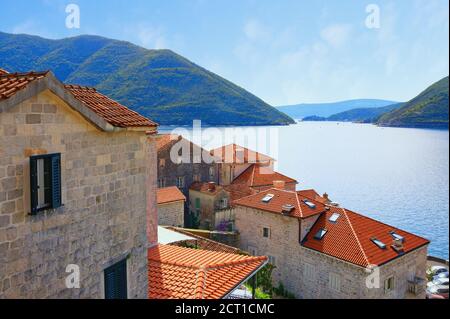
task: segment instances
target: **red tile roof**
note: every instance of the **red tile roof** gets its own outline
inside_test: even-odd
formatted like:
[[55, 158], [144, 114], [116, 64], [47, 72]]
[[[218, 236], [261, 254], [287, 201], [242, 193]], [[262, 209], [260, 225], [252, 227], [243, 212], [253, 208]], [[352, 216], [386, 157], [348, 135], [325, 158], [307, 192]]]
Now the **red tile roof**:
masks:
[[[119, 127], [156, 127], [157, 124], [102, 94], [98, 92], [93, 88], [84, 87], [72, 85], [65, 85], [65, 89], [72, 93], [75, 98], [81, 102], [104, 120], [114, 126]], [[8, 73], [3, 70], [0, 73], [0, 101], [8, 99], [32, 83], [48, 76], [51, 72], [47, 71], [43, 72], [13, 73]]]
[[81, 101], [93, 111], [100, 116], [106, 121], [116, 127], [155, 127], [157, 124], [136, 112], [131, 110], [106, 96], [98, 92], [95, 88], [85, 87], [74, 85], [65, 85], [65, 88], [71, 92], [77, 100]]
[[[314, 189], [309, 189], [311, 190], [301, 190], [297, 192], [300, 196], [306, 197], [316, 201], [320, 202], [324, 204], [330, 204], [331, 202], [329, 199], [325, 198], [317, 193]], [[325, 197], [325, 194], [324, 195]]]
[[230, 199], [231, 205], [235, 206], [234, 205], [234, 201], [251, 195], [255, 193], [247, 184], [243, 183], [242, 184], [236, 183], [234, 183], [229, 185], [223, 186], [226, 191], [230, 194]]
[[224, 189], [223, 188], [221, 185], [214, 184], [214, 189], [212, 190], [210, 189], [209, 182], [195, 182], [193, 183], [192, 183], [189, 189], [195, 191], [201, 192], [206, 194], [215, 195]]
[[[394, 231], [399, 235], [404, 237], [404, 254], [430, 243], [426, 239], [385, 224], [343, 208], [331, 207], [329, 211], [321, 215], [305, 238], [302, 244], [303, 246], [351, 263], [361, 266], [366, 267], [370, 265], [381, 265], [399, 256], [399, 253], [394, 250], [391, 246], [393, 239], [390, 232]], [[313, 238], [320, 229], [328, 230], [324, 237], [320, 240]], [[385, 249], [380, 248], [372, 242], [371, 238], [376, 238], [386, 245]], [[333, 222], [328, 219], [335, 213], [340, 215], [336, 222]]]
[[287, 184], [294, 183], [298, 183], [295, 179], [288, 177], [273, 170], [270, 166], [266, 166], [255, 164], [248, 168], [237, 177], [233, 181], [234, 184], [246, 184], [251, 187], [255, 187], [268, 186], [273, 185], [273, 181], [283, 181]]
[[183, 194], [177, 187], [174, 186], [172, 187], [161, 188], [157, 189], [157, 204], [163, 204], [172, 202], [185, 201], [186, 201], [186, 197]]
[[180, 135], [168, 134], [160, 134], [162, 135], [158, 135], [156, 143], [157, 149], [159, 151], [160, 151], [170, 146], [181, 139], [182, 138]]
[[[283, 206], [287, 204], [293, 206], [294, 208], [288, 216], [299, 218], [305, 218], [319, 214], [326, 210], [326, 205], [305, 196], [298, 192], [283, 190], [273, 188], [268, 190], [246, 197], [234, 201], [234, 205], [248, 207], [278, 214], [283, 214]], [[270, 201], [266, 203], [261, 200], [265, 197], [270, 194], [274, 196]], [[311, 208], [304, 202], [305, 200], [314, 204], [316, 208]]]
[[266, 163], [274, 159], [268, 156], [246, 148], [235, 144], [231, 144], [229, 145], [223, 146], [216, 149], [211, 150], [211, 155], [212, 155], [218, 158], [218, 162], [227, 163]]
[[7, 71], [1, 70], [4, 72], [0, 72], [0, 101], [9, 98], [15, 94], [19, 91], [23, 89], [29, 84], [34, 81], [44, 78], [49, 72], [40, 72], [18, 73], [9, 74], [11, 73], [4, 73]]
[[0, 75], [10, 74], [9, 73], [9, 72], [5, 70], [0, 68]]
[[266, 263], [268, 257], [256, 257], [186, 248], [167, 245], [158, 245], [148, 250], [148, 260], [149, 292], [148, 294], [150, 299], [221, 299], [231, 292], [256, 271]]

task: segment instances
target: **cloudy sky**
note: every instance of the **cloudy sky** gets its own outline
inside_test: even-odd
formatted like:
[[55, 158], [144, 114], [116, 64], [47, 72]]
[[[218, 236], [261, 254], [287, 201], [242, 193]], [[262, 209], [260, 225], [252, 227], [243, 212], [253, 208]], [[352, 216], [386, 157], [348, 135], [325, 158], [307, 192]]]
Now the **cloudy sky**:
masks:
[[[0, 0], [2, 4], [0, 15], [0, 31], [11, 33], [27, 33], [55, 39], [82, 34], [94, 34], [129, 41], [150, 49], [168, 48], [236, 83], [273, 105], [280, 105], [313, 102], [327, 102], [358, 98], [379, 98], [400, 101], [409, 100], [426, 87], [449, 73], [449, 4], [447, 0], [313, 0], [103, 0], [18, 0], [14, 1]], [[66, 6], [73, 3], [80, 7], [80, 29], [66, 28]]]

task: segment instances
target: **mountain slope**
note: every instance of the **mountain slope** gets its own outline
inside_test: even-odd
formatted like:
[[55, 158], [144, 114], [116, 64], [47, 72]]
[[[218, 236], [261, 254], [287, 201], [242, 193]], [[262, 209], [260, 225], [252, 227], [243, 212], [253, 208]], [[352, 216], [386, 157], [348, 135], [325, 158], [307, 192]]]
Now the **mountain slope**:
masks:
[[409, 102], [405, 103], [403, 107], [383, 115], [378, 119], [377, 124], [381, 126], [415, 127], [442, 128], [448, 127], [449, 119], [449, 80], [448, 76], [428, 87], [428, 88], [423, 92]]
[[96, 36], [81, 36], [59, 40], [50, 40], [28, 35], [13, 35], [0, 32], [0, 67], [11, 71], [52, 70], [62, 82], [91, 86], [95, 86], [98, 90], [163, 125], [190, 125], [194, 119], [201, 119], [204, 125], [282, 125], [294, 123], [291, 118], [240, 87], [197, 65], [169, 50], [148, 50], [127, 42], [108, 39]]
[[354, 109], [336, 114], [333, 115], [327, 118], [328, 121], [357, 122], [364, 123], [372, 123], [378, 120], [379, 117], [384, 114], [392, 111], [402, 107], [403, 103], [398, 103], [396, 104], [390, 105], [382, 107], [374, 108], [362, 108]]
[[296, 119], [302, 119], [309, 116], [328, 117], [335, 114], [346, 111], [359, 108], [373, 108], [382, 107], [390, 105], [397, 103], [397, 102], [383, 100], [371, 99], [359, 99], [355, 100], [351, 100], [332, 103], [304, 104], [277, 107], [279, 108], [277, 109], [283, 112]]

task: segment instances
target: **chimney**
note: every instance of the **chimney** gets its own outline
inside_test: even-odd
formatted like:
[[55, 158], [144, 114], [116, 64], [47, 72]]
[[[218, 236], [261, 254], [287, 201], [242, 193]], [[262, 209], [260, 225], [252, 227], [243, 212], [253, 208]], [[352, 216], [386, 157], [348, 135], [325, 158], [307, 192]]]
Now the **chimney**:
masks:
[[275, 189], [281, 190], [285, 190], [285, 181], [273, 181], [273, 185]]
[[393, 239], [393, 241], [392, 248], [398, 253], [403, 253], [404, 249], [403, 242], [402, 240], [397, 238], [398, 239]]
[[212, 192], [215, 191], [216, 187], [216, 186], [215, 182], [209, 182], [208, 185], [208, 191]]
[[326, 193], [324, 193], [322, 197], [328, 202], [331, 201], [329, 199], [329, 195]]

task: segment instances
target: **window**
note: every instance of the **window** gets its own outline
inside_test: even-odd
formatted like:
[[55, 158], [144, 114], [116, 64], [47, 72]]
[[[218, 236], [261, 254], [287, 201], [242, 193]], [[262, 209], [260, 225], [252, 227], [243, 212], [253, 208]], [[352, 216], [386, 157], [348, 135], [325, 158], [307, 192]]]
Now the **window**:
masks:
[[31, 202], [31, 214], [33, 215], [45, 209], [54, 209], [61, 206], [61, 154], [50, 154], [46, 155], [30, 156], [30, 180]]
[[214, 180], [215, 175], [214, 168], [215, 167], [210, 167], [209, 170], [209, 176], [211, 181]]
[[222, 198], [221, 201], [220, 205], [222, 209], [224, 209], [228, 207], [228, 199], [226, 198]]
[[165, 179], [163, 178], [159, 178], [158, 181], [158, 188], [164, 188], [165, 186]]
[[127, 274], [126, 259], [121, 261], [104, 270], [105, 297], [105, 299], [127, 299]]
[[385, 244], [381, 241], [376, 238], [371, 238], [371, 241], [377, 246], [381, 249], [386, 249], [386, 244]]
[[195, 201], [195, 207], [198, 211], [201, 207], [201, 205], [200, 198], [196, 198]]
[[306, 200], [304, 200], [304, 202], [309, 208], [314, 209], [316, 208], [316, 205], [310, 201]]
[[268, 261], [271, 265], [276, 266], [276, 257], [269, 255], [268, 257]]
[[159, 166], [163, 168], [164, 166], [165, 168], [165, 159], [160, 159], [159, 162]]
[[334, 273], [330, 273], [329, 276], [329, 285], [330, 289], [332, 289], [336, 291], [340, 291], [340, 287], [341, 283], [340, 277], [339, 275]]
[[177, 180], [177, 187], [181, 189], [185, 187], [185, 178], [183, 177], [178, 177]]
[[404, 237], [400, 235], [394, 231], [391, 231], [390, 233], [393, 239], [396, 240], [397, 240], [403, 243], [404, 241]]
[[270, 228], [266, 227], [264, 227], [263, 230], [263, 237], [268, 238], [270, 238]]
[[330, 222], [336, 223], [340, 216], [341, 215], [337, 213], [333, 213], [331, 217], [329, 219]]
[[315, 270], [313, 265], [308, 263], [304, 263], [304, 267], [303, 272], [304, 278], [312, 280], [314, 280], [315, 274]]
[[327, 230], [322, 228], [320, 229], [319, 230], [316, 234], [315, 233], [314, 239], [319, 240], [320, 240], [324, 237], [327, 232]]
[[384, 283], [385, 294], [386, 293], [392, 291], [394, 288], [394, 277], [392, 276], [388, 278], [387, 278]]
[[194, 174], [193, 177], [193, 181], [195, 182], [199, 182], [201, 181], [201, 177], [200, 174]]
[[269, 203], [272, 199], [274, 196], [273, 194], [267, 194], [262, 200], [262, 202], [267, 203]]

